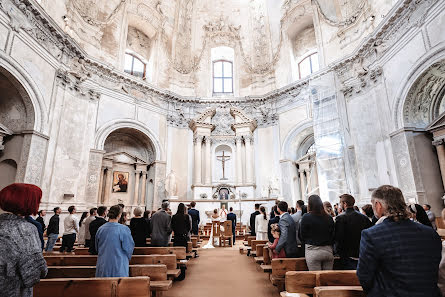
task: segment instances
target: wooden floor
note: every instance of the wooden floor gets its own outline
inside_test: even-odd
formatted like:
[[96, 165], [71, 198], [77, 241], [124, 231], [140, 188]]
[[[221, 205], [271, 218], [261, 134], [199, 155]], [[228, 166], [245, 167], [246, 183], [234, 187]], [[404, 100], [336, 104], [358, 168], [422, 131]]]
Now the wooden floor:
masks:
[[[179, 282], [175, 282], [172, 289], [164, 293], [163, 297], [225, 297], [229, 296], [244, 297], [280, 297], [277, 288], [272, 285], [268, 278], [268, 274], [259, 271], [259, 265], [255, 264], [253, 259], [239, 253], [239, 245], [232, 248], [218, 248], [199, 251], [199, 257], [189, 262], [185, 281]], [[200, 246], [204, 246], [205, 243]]]

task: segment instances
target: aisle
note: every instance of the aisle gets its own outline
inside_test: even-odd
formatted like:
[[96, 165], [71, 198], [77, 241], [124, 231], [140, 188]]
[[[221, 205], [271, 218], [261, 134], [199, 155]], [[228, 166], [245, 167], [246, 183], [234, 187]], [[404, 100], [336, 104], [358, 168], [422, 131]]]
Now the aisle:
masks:
[[253, 262], [253, 259], [239, 253], [238, 247], [232, 248], [218, 248], [207, 250], [201, 250], [199, 254], [199, 258], [191, 260], [188, 265], [187, 275], [185, 280], [181, 282], [175, 282], [172, 289], [164, 293], [164, 297], [225, 297], [229, 296], [238, 297], [279, 297], [278, 289], [272, 285], [268, 278], [268, 274], [262, 272], [257, 269], [257, 264]]

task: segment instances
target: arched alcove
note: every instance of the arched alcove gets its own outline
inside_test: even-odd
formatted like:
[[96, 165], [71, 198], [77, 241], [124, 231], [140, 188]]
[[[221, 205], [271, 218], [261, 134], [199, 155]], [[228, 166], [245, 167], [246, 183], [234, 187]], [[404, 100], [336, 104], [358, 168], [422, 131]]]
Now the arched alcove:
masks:
[[223, 144], [216, 147], [215, 148], [213, 162], [213, 178], [215, 182], [220, 183], [226, 183], [234, 181], [234, 165], [233, 167], [234, 161], [233, 150], [228, 144]]

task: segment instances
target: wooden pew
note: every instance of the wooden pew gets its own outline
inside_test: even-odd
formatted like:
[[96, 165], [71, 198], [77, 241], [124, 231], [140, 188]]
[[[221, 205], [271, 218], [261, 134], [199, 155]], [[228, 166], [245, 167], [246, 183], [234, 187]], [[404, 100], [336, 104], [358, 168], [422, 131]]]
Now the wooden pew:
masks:
[[254, 258], [255, 262], [260, 264], [263, 263], [264, 259], [263, 250], [264, 246], [268, 245], [266, 244], [257, 244], [256, 247], [256, 257]]
[[[166, 265], [130, 265], [130, 277], [141, 276], [146, 276], [150, 277], [150, 289], [153, 294], [159, 294], [158, 292], [166, 291], [172, 287], [172, 281], [167, 279], [167, 269]], [[60, 278], [95, 278], [96, 266], [48, 266], [48, 273], [45, 279]]]
[[[135, 247], [134, 250], [133, 255], [144, 255], [159, 254], [163, 255], [168, 254], [176, 254], [177, 258], [177, 260], [185, 260], [186, 258], [186, 248], [184, 247]], [[75, 255], [89, 255], [88, 248], [76, 248], [74, 251]]]
[[286, 272], [285, 279], [285, 288], [287, 292], [291, 293], [295, 293], [314, 294], [314, 288], [322, 286], [360, 286], [360, 284], [355, 270], [332, 270], [328, 271], [290, 271]]
[[[169, 279], [173, 279], [179, 276], [181, 272], [177, 267], [176, 255], [133, 255], [130, 261], [130, 265], [140, 265], [144, 264], [146, 265], [163, 264], [167, 266], [167, 275]], [[45, 255], [44, 257], [46, 261], [48, 266], [95, 266], [97, 261], [97, 256], [93, 255]]]
[[146, 277], [133, 277], [111, 278], [87, 278], [65, 279], [55, 278], [57, 279], [43, 279], [33, 287], [33, 297], [40, 297], [58, 296], [69, 297], [108, 297], [112, 296], [117, 297], [150, 297], [150, 278], [145, 276]]
[[313, 296], [318, 297], [366, 297], [366, 295], [363, 291], [362, 287], [358, 286], [332, 286], [324, 287], [326, 286], [323, 286], [319, 287], [315, 287], [314, 289], [315, 295]]
[[259, 244], [265, 244], [269, 241], [267, 240], [252, 240], [251, 243], [251, 256], [256, 256], [256, 246]]
[[268, 273], [272, 272], [272, 268], [270, 254], [270, 250], [268, 246], [269, 245], [264, 245], [263, 248], [263, 264], [260, 265], [260, 266], [263, 271], [263, 272]]

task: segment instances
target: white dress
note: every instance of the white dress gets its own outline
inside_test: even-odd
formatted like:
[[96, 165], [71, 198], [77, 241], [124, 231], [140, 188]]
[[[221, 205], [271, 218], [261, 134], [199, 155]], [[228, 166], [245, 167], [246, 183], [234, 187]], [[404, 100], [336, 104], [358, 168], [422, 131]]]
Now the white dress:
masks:
[[268, 223], [269, 219], [264, 219], [264, 215], [262, 214], [260, 214], [255, 217], [255, 224], [256, 240], [268, 240], [268, 233], [267, 235]]
[[[210, 237], [208, 243], [204, 246], [201, 248], [206, 249], [210, 249], [214, 248], [213, 230], [213, 228], [212, 226]], [[212, 216], [211, 220], [212, 224], [213, 222], [217, 222], [221, 220], [221, 218], [220, 217], [214, 218]]]

